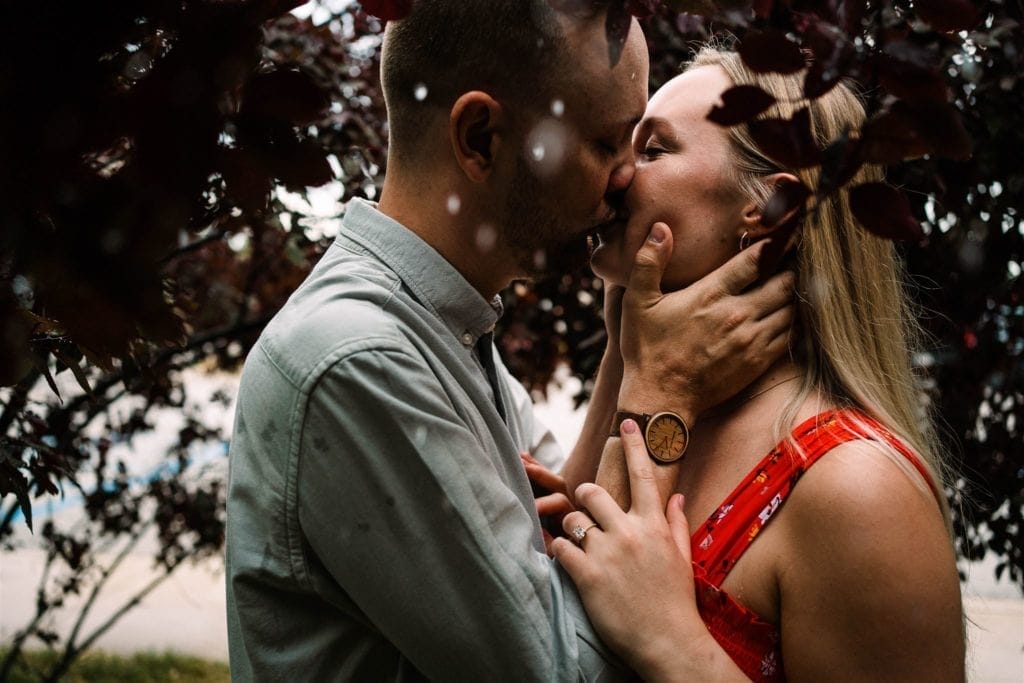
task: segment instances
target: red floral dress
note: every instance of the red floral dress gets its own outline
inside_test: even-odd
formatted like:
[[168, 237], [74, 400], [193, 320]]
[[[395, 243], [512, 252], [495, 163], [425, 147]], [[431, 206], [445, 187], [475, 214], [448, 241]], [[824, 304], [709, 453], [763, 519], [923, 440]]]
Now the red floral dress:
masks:
[[848, 409], [827, 411], [805, 421], [791, 433], [802, 452], [786, 439], [764, 457], [707, 520], [692, 534], [691, 543], [698, 609], [708, 629], [746, 675], [755, 681], [785, 681], [778, 627], [761, 619], [756, 613], [737, 602], [719, 587], [739, 558], [782, 505], [803, 473], [836, 445], [855, 440], [876, 440], [880, 437], [909, 460], [928, 482], [932, 480], [913, 452], [880, 424], [863, 413]]

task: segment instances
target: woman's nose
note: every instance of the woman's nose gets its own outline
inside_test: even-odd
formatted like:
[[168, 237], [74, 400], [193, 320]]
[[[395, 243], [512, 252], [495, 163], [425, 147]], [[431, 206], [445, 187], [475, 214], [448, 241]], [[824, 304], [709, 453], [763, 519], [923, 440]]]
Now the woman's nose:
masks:
[[621, 192], [627, 189], [631, 183], [636, 169], [635, 163], [631, 159], [622, 163], [614, 169], [609, 178], [607, 192], [612, 193]]

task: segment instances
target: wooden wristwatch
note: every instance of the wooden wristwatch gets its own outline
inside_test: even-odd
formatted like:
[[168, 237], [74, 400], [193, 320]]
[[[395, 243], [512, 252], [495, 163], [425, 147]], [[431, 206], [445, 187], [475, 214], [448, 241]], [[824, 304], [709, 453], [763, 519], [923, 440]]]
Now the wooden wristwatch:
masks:
[[614, 437], [620, 436], [619, 428], [624, 419], [634, 419], [642, 431], [649, 456], [657, 463], [667, 464], [679, 460], [685, 452], [689, 441], [689, 430], [684, 420], [674, 412], [666, 411], [650, 414], [640, 414], [623, 411], [617, 411], [613, 418], [610, 435]]

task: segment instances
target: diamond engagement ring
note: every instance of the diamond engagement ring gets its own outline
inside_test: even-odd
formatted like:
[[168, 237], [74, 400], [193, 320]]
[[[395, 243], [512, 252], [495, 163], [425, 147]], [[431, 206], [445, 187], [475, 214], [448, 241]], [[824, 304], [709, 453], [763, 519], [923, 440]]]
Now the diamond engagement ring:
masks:
[[578, 525], [574, 526], [571, 532], [576, 540], [577, 544], [581, 544], [587, 534], [589, 530], [599, 526], [599, 525], [595, 523], [585, 528]]

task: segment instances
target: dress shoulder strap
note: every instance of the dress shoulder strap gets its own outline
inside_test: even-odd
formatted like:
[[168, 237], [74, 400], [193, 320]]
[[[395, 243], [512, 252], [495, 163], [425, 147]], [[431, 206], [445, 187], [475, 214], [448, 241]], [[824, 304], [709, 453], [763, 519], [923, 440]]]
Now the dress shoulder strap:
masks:
[[876, 421], [858, 410], [837, 409], [820, 413], [797, 426], [791, 434], [793, 440], [786, 439], [780, 443], [760, 461], [704, 523], [695, 529], [691, 539], [693, 561], [696, 569], [703, 572], [705, 579], [718, 588], [734, 565], [787, 498], [803, 473], [829, 451], [843, 443], [855, 440], [883, 440], [909, 460], [929, 483], [931, 478], [917, 457], [908, 447]]

